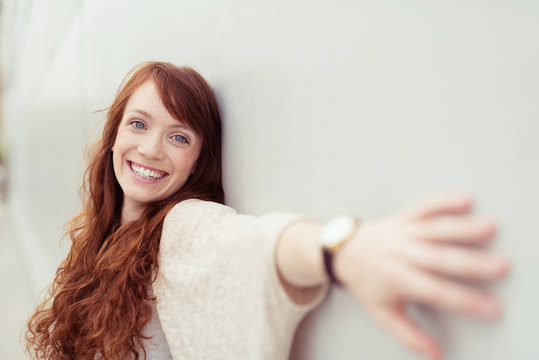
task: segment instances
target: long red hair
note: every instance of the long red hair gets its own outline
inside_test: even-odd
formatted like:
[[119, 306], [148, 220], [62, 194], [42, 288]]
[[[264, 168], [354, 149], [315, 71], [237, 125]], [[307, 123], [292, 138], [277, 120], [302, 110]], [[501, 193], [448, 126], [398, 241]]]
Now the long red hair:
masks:
[[[195, 198], [224, 203], [224, 194], [222, 186], [221, 139], [220, 115], [213, 92], [204, 79], [193, 69], [160, 62], [147, 62], [137, 66], [126, 76], [108, 112], [102, 138], [95, 146], [86, 171], [82, 188], [83, 211], [66, 224], [66, 233], [72, 241], [70, 252], [60, 266], [44, 300], [27, 323], [27, 351], [36, 358], [57, 359], [93, 359], [97, 356], [108, 359], [120, 359], [146, 357], [143, 345], [142, 329], [151, 317], [150, 297], [147, 292], [158, 271], [157, 257], [164, 218], [176, 203], [189, 198]], [[163, 103], [171, 116], [188, 124], [202, 139], [201, 153], [193, 173], [183, 187], [171, 197], [148, 205], [138, 220], [120, 226], [123, 192], [115, 177], [112, 162], [112, 148], [128, 99], [139, 86], [152, 79]], [[138, 354], [136, 349], [143, 349], [143, 354]]]

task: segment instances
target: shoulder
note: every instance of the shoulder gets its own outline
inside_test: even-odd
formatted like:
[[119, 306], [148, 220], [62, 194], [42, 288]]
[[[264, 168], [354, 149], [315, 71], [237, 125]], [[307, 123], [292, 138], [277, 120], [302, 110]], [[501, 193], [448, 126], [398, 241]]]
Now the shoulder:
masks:
[[189, 211], [192, 212], [204, 212], [213, 211], [230, 212], [234, 212], [236, 211], [232, 208], [223, 204], [215, 202], [202, 200], [198, 199], [188, 199], [178, 203], [169, 211], [168, 215], [172, 215], [179, 212]]
[[222, 204], [214, 202], [195, 199], [188, 199], [176, 204], [165, 217], [165, 224], [172, 222], [179, 221], [201, 217], [203, 218], [212, 217], [224, 216], [238, 213], [232, 208]]
[[163, 226], [163, 233], [162, 237], [166, 237], [171, 234], [180, 232], [185, 234], [196, 231], [202, 227], [207, 231], [231, 217], [233, 217], [238, 214], [234, 209], [225, 205], [218, 203], [209, 201], [205, 201], [197, 199], [188, 199], [176, 204], [169, 212], [165, 218]]

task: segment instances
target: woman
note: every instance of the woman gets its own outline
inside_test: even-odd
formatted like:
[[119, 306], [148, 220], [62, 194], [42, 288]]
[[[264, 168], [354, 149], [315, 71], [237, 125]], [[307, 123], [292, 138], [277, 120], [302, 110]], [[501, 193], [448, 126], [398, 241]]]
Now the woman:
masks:
[[191, 68], [180, 68], [168, 63], [151, 62], [138, 65], [126, 78], [109, 110], [102, 138], [92, 156], [84, 181], [83, 212], [67, 224], [72, 244], [69, 254], [59, 268], [46, 300], [40, 305], [28, 324], [28, 349], [35, 357], [48, 359], [209, 358], [283, 359], [287, 357], [295, 329], [303, 316], [322, 301], [331, 281], [346, 286], [383, 325], [409, 347], [432, 358], [441, 357], [440, 347], [407, 316], [404, 306], [411, 301], [485, 317], [494, 317], [500, 310], [495, 298], [456, 282], [455, 278], [488, 282], [503, 276], [509, 264], [503, 257], [467, 245], [486, 242], [493, 237], [495, 223], [469, 215], [472, 203], [470, 196], [463, 194], [444, 194], [433, 197], [408, 210], [378, 221], [360, 223], [348, 217], [321, 225], [296, 215], [277, 213], [257, 218], [239, 214], [225, 205], [221, 177], [221, 129], [219, 113], [212, 91], [203, 78]]

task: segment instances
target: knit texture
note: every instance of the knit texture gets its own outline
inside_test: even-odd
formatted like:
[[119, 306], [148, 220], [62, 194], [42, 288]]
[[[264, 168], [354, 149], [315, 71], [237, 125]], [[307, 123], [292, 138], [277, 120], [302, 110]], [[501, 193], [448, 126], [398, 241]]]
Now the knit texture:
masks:
[[220, 204], [198, 200], [187, 200], [176, 205], [166, 217], [161, 240], [159, 258], [159, 273], [152, 287], [157, 298], [157, 308], [162, 327], [171, 352], [174, 359], [287, 359], [294, 333], [302, 317], [322, 301], [327, 292], [327, 286], [321, 287], [307, 304], [299, 305], [288, 296], [279, 279], [275, 262], [275, 245], [284, 228], [301, 217], [297, 215], [276, 213], [258, 217], [239, 214], [231, 208]]

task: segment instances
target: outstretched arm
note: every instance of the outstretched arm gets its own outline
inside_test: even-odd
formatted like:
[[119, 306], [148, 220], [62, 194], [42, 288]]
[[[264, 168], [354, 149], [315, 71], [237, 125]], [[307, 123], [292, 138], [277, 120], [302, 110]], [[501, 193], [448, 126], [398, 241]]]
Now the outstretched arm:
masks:
[[[441, 194], [427, 199], [407, 210], [377, 221], [363, 222], [353, 236], [335, 256], [334, 269], [337, 278], [347, 287], [381, 324], [411, 348], [434, 359], [441, 358], [441, 350], [434, 340], [414, 323], [405, 310], [407, 302], [418, 302], [446, 310], [455, 311], [486, 318], [496, 317], [500, 310], [500, 305], [493, 297], [475, 288], [464, 285], [458, 280], [488, 282], [501, 278], [507, 271], [509, 264], [507, 258], [477, 247], [493, 239], [496, 224], [491, 220], [470, 215], [473, 201], [469, 195], [459, 194]], [[318, 240], [322, 226], [316, 223], [299, 222], [287, 228], [281, 236], [276, 251], [276, 261], [279, 273], [288, 285], [301, 288], [318, 285], [328, 281], [324, 268], [321, 249]]]

